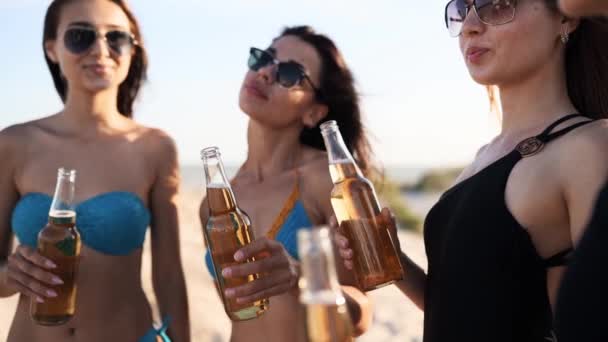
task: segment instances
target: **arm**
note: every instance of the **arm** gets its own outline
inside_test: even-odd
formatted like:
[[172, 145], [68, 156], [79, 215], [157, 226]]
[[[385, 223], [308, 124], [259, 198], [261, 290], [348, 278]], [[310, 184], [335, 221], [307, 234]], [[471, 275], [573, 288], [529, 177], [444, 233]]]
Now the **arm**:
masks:
[[357, 337], [363, 335], [371, 327], [373, 315], [373, 301], [363, 292], [354, 286], [345, 285], [341, 285], [342, 290], [353, 326], [354, 330], [354, 336]]
[[420, 310], [424, 310], [424, 301], [425, 293], [426, 275], [423, 269], [409, 258], [404, 252], [400, 252], [400, 258], [404, 273], [404, 278], [396, 284], [400, 291], [406, 295]]
[[179, 229], [177, 207], [178, 188], [180, 179], [176, 149], [171, 139], [163, 135], [160, 143], [154, 150], [157, 157], [157, 175], [150, 196], [152, 216], [151, 230], [152, 266], [153, 285], [159, 304], [160, 311], [162, 316], [172, 318], [168, 331], [173, 341], [190, 341], [190, 332], [187, 293], [181, 260], [179, 238]]
[[[388, 226], [395, 245], [396, 249], [400, 254], [400, 259], [403, 270], [403, 279], [394, 284], [419, 308], [424, 311], [424, 304], [426, 275], [423, 269], [408, 257], [401, 249], [397, 233], [396, 223], [394, 217], [388, 209], [384, 208], [381, 214], [383, 219], [389, 222]], [[341, 257], [343, 263], [342, 267], [348, 270], [352, 270], [353, 266], [352, 258], [354, 252], [350, 249], [348, 239], [336, 231], [338, 226], [335, 218], [331, 218], [330, 225], [334, 228], [335, 234], [335, 240], [339, 256]]]
[[15, 252], [11, 254], [13, 236], [11, 231], [10, 220], [11, 213], [19, 197], [14, 176], [15, 171], [19, 162], [17, 151], [22, 150], [25, 133], [21, 126], [12, 126], [0, 132], [0, 155], [4, 164], [0, 169], [0, 193], [2, 197], [0, 204], [0, 297], [8, 297], [18, 293], [34, 298], [41, 302], [46, 298], [57, 297], [51, 286], [61, 283], [60, 279], [50, 273], [55, 267], [53, 263], [40, 255], [34, 249], [22, 245], [17, 247]]
[[[606, 175], [608, 175], [608, 156], [605, 152], [608, 145], [608, 139], [606, 135], [608, 131], [608, 124], [594, 124], [588, 129], [584, 127], [581, 133], [560, 151], [560, 160], [555, 163], [560, 166], [558, 170], [558, 179], [567, 212], [571, 240], [575, 247], [584, 234], [595, 207], [595, 201], [600, 190], [606, 182]], [[565, 271], [565, 267], [557, 267], [549, 270], [547, 276], [549, 293], [551, 302], [554, 307], [562, 276]]]
[[0, 132], [0, 157], [2, 155], [3, 165], [0, 169], [0, 192], [2, 199], [0, 202], [0, 297], [8, 297], [14, 295], [18, 291], [13, 287], [7, 285], [8, 278], [8, 258], [12, 251], [12, 244], [13, 236], [11, 231], [10, 222], [11, 212], [17, 201], [19, 196], [15, 185], [13, 172], [15, 160], [12, 152], [11, 143], [5, 132]]
[[[565, 151], [564, 155], [578, 150], [579, 152], [574, 154], [570, 155], [566, 161], [559, 163], [562, 167], [560, 171], [560, 183], [562, 184], [564, 197], [570, 221], [570, 231], [572, 240], [575, 244], [579, 241], [587, 227], [588, 220], [590, 219], [597, 195], [602, 187], [606, 182], [606, 176], [608, 173], [608, 158], [605, 154], [605, 149], [608, 145], [608, 140], [604, 146], [597, 146], [597, 143], [591, 142], [596, 146], [585, 146], [585, 143], [579, 142], [580, 146], [572, 146], [571, 151]], [[581, 154], [580, 151], [588, 151]], [[585, 165], [585, 167], [580, 167], [580, 165]]]

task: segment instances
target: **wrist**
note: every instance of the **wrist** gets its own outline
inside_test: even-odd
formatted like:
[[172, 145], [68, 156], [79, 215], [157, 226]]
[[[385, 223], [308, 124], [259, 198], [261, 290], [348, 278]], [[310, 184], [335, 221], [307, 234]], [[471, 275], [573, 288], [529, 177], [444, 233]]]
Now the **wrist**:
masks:
[[6, 297], [12, 295], [14, 292], [10, 286], [9, 288], [8, 281], [8, 267], [7, 263], [1, 263], [0, 266], [0, 297]]
[[402, 275], [402, 280], [403, 282], [406, 278], [407, 270], [408, 269], [411, 262], [411, 261], [407, 255], [404, 252], [400, 251], [399, 250], [398, 254], [400, 262]]
[[298, 283], [301, 276], [301, 263], [290, 258], [290, 260], [291, 266], [294, 271], [295, 275], [295, 281], [293, 281], [293, 285], [290, 287], [289, 292], [292, 296], [299, 297], [300, 293], [300, 291]]

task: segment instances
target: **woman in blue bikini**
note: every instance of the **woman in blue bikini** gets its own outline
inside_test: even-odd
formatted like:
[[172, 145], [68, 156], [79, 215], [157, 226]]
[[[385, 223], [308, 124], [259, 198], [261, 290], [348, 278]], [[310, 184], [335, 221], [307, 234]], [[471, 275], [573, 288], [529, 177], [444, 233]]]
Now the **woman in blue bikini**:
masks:
[[[357, 95], [352, 76], [341, 55], [331, 40], [307, 27], [287, 28], [267, 49], [250, 48], [249, 69], [240, 92], [239, 106], [249, 117], [247, 158], [232, 181], [233, 189], [240, 207], [249, 214], [256, 239], [253, 243], [239, 251], [245, 257], [265, 252], [269, 256], [257, 262], [222, 270], [227, 277], [256, 273], [264, 274], [259, 280], [248, 285], [226, 290], [226, 295], [243, 302], [251, 302], [261, 298], [271, 298], [269, 310], [258, 319], [232, 324], [232, 342], [251, 341], [252, 336], [264, 342], [305, 341], [305, 316], [299, 303], [296, 283], [299, 273], [296, 234], [298, 230], [327, 223], [332, 211], [329, 196], [333, 185], [328, 170], [328, 161], [319, 127], [323, 120], [337, 120], [347, 144], [365, 170], [369, 165], [369, 144], [362, 125]], [[357, 335], [362, 334], [370, 323], [371, 309], [367, 296], [352, 286], [343, 286]], [[203, 202], [200, 210], [202, 223], [206, 222], [208, 215], [207, 203]], [[353, 284], [352, 279], [339, 269], [341, 284]], [[210, 257], [207, 253], [207, 266], [214, 277]]]
[[[84, 341], [146, 342], [151, 341], [189, 341], [189, 325], [186, 289], [180, 260], [176, 198], [179, 180], [176, 151], [172, 140], [162, 131], [141, 126], [132, 120], [132, 106], [146, 74], [147, 60], [137, 21], [122, 0], [55, 0], [49, 6], [45, 20], [43, 45], [46, 60], [58, 92], [65, 105], [60, 113], [7, 128], [0, 133], [0, 153], [3, 161], [0, 176], [0, 298], [21, 294], [8, 340], [37, 342]], [[42, 300], [56, 295], [52, 287], [59, 282], [46, 260], [35, 251], [37, 234], [46, 223], [54, 187], [56, 170], [60, 167], [76, 169], [78, 174], [76, 187], [77, 223], [83, 241], [75, 316], [65, 325], [49, 328], [36, 325], [29, 317], [29, 298]], [[152, 312], [141, 285], [142, 247], [148, 225], [151, 229], [153, 284], [164, 321], [162, 329], [152, 329]], [[13, 234], [20, 243], [12, 253]]]

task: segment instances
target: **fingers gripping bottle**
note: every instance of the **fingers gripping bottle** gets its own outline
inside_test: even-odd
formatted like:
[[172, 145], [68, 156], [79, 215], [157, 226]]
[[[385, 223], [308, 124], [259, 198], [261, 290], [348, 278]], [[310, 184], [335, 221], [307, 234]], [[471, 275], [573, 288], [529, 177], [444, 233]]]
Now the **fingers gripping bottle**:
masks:
[[250, 220], [248, 216], [238, 208], [234, 195], [224, 169], [218, 147], [210, 147], [202, 150], [201, 155], [204, 165], [206, 177], [206, 194], [209, 207], [209, 218], [203, 230], [206, 242], [210, 252], [218, 286], [225, 310], [231, 320], [236, 321], [248, 320], [259, 317], [268, 309], [268, 298], [247, 304], [238, 304], [235, 299], [225, 298], [224, 292], [226, 288], [240, 286], [258, 279], [257, 274], [239, 278], [223, 278], [222, 273], [223, 268], [237, 264], [234, 258], [235, 252], [253, 240]]
[[39, 254], [52, 261], [57, 267], [50, 271], [62, 280], [63, 284], [54, 286], [53, 290], [57, 293], [57, 297], [51, 298], [45, 298], [43, 303], [37, 302], [35, 298], [31, 299], [30, 313], [32, 318], [37, 324], [51, 326], [60, 325], [69, 321], [75, 313], [76, 294], [77, 290], [76, 279], [79, 262], [81, 243], [80, 235], [76, 227], [76, 214], [73, 201], [74, 197], [76, 171], [60, 168], [58, 172], [56, 188], [49, 213], [48, 224], [39, 232], [37, 246]]
[[354, 254], [353, 258], [354, 272], [360, 289], [367, 291], [373, 290], [392, 283], [402, 278], [402, 270], [399, 257], [391, 239], [388, 228], [381, 218], [379, 204], [373, 186], [369, 180], [364, 177], [344, 142], [336, 122], [332, 120], [321, 125], [321, 129], [329, 159], [329, 169], [334, 186], [331, 193], [331, 203], [338, 222], [340, 232], [347, 237]]

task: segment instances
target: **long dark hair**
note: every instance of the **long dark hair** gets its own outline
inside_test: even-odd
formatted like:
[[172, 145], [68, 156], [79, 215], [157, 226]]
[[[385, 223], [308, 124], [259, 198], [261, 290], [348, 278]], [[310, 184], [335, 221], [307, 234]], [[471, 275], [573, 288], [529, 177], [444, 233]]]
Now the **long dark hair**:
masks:
[[[566, 46], [565, 56], [566, 78], [569, 97], [578, 111], [583, 114], [595, 119], [608, 118], [608, 18], [583, 18], [575, 31], [571, 34]], [[557, 0], [547, 0], [550, 8], [558, 11]]]
[[[578, 27], [570, 34], [565, 51], [565, 64], [567, 87], [569, 97], [576, 109], [582, 114], [594, 119], [608, 118], [608, 18], [602, 17], [592, 17], [588, 18], [581, 18]], [[494, 89], [487, 87], [492, 109], [496, 109], [497, 107]], [[559, 13], [557, 0], [544, 0], [550, 10]]]
[[[325, 35], [316, 33], [314, 29], [308, 26], [286, 27], [277, 39], [286, 36], [295, 36], [314, 47], [321, 58], [320, 84], [319, 89], [322, 97], [318, 99], [328, 107], [328, 113], [324, 120], [335, 120], [339, 126], [344, 141], [362, 171], [366, 174], [376, 170], [372, 164], [372, 149], [362, 121], [362, 115], [359, 103], [359, 96], [355, 88], [355, 80], [342, 55], [333, 41]], [[326, 150], [320, 130], [321, 121], [316, 127], [303, 129], [300, 136], [300, 143], [321, 150]]]
[[[117, 106], [118, 110], [123, 116], [132, 117], [133, 109], [133, 105], [142, 84], [146, 80], [148, 60], [146, 52], [142, 42], [141, 32], [136, 18], [125, 2], [121, 0], [108, 0], [119, 6], [125, 13], [129, 20], [131, 32], [139, 43], [134, 48], [134, 52], [126, 79], [120, 84], [117, 99]], [[50, 60], [46, 52], [45, 43], [48, 41], [57, 39], [57, 30], [59, 23], [61, 11], [65, 5], [75, 0], [53, 0], [49, 6], [45, 15], [43, 37], [43, 50], [45, 55], [45, 59], [52, 76], [55, 87], [62, 101], [65, 102], [68, 90], [66, 82], [61, 73], [59, 65]]]

